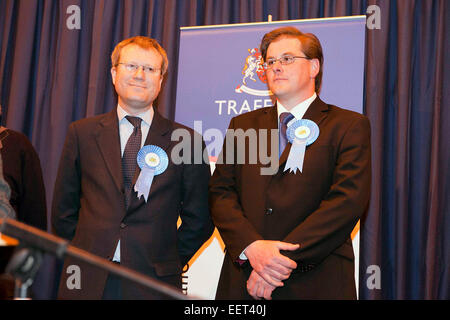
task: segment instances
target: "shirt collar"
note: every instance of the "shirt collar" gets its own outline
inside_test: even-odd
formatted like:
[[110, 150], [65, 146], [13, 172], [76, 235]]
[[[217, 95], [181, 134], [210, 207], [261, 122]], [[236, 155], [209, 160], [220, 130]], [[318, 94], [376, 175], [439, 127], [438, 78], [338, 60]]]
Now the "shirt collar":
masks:
[[[150, 107], [150, 108], [145, 111], [133, 116], [141, 118], [145, 124], [146, 123], [150, 127], [154, 114], [153, 106]], [[129, 115], [120, 105], [119, 103], [117, 106], [117, 113], [119, 122], [121, 122], [125, 117]]]
[[277, 104], [278, 120], [282, 112], [289, 112], [294, 115], [295, 119], [299, 120], [303, 117], [311, 103], [316, 99], [317, 95], [314, 91], [314, 94], [309, 98], [301, 102], [295, 106], [289, 111], [277, 100]]

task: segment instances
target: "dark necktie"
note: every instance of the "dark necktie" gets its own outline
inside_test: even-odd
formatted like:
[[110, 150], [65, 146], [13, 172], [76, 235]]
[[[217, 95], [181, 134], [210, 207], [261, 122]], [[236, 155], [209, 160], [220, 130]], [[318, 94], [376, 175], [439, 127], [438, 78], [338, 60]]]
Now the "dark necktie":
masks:
[[125, 204], [127, 208], [128, 206], [130, 193], [132, 185], [132, 181], [137, 164], [137, 155], [141, 147], [142, 134], [141, 129], [141, 123], [142, 119], [137, 117], [127, 116], [126, 115], [126, 119], [135, 127], [127, 142], [124, 151], [122, 159], [122, 169], [124, 182], [125, 192]]
[[294, 117], [291, 113], [285, 112], [284, 112], [280, 114], [280, 126], [279, 145], [279, 157], [282, 154], [287, 144], [287, 138], [286, 133], [287, 129], [287, 125]]

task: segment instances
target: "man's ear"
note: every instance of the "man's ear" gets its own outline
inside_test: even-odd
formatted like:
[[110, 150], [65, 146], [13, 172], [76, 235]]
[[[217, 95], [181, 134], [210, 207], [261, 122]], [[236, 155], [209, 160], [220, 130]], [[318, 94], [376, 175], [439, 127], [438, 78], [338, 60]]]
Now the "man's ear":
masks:
[[315, 78], [318, 74], [320, 70], [320, 64], [318, 59], [311, 59], [310, 61], [311, 69], [310, 67], [310, 72], [311, 78]]
[[111, 70], [112, 81], [113, 85], [115, 85], [116, 71], [116, 67], [112, 67]]

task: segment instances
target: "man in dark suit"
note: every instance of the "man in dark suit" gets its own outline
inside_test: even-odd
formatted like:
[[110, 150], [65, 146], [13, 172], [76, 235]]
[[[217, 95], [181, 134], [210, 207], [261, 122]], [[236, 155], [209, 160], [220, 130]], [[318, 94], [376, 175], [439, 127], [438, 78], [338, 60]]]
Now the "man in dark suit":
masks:
[[[112, 54], [112, 80], [118, 96], [118, 106], [108, 113], [74, 122], [70, 125], [63, 150], [54, 191], [52, 214], [52, 225], [56, 234], [69, 240], [75, 246], [159, 280], [180, 288], [182, 268], [212, 233], [213, 227], [209, 213], [207, 192], [210, 175], [209, 163], [203, 162], [199, 164], [185, 162], [177, 165], [171, 160], [171, 151], [176, 143], [170, 140], [172, 132], [177, 129], [187, 130], [194, 140], [194, 131], [163, 118], [153, 106], [168, 66], [167, 56], [163, 48], [153, 39], [139, 36], [125, 40], [118, 44]], [[65, 259], [59, 290], [59, 298], [72, 299], [155, 299], [166, 298], [156, 292], [119, 279], [98, 269], [71, 259]], [[164, 162], [164, 154], [168, 156], [168, 167], [162, 172], [154, 175], [150, 191], [139, 198], [134, 186], [142, 171], [136, 161], [138, 152], [142, 146], [157, 146], [164, 151], [155, 151], [160, 163]], [[79, 267], [81, 278], [79, 285], [71, 277], [71, 264]], [[177, 230], [177, 223], [179, 216], [182, 222]]]
[[[235, 132], [266, 129], [280, 135], [278, 148], [268, 148], [279, 162], [273, 175], [261, 174], [267, 165], [260, 162], [253, 164], [228, 163], [227, 156], [232, 151], [234, 156], [243, 150], [246, 156], [251, 149], [249, 140], [237, 146], [228, 140], [237, 138], [227, 135], [220, 159], [223, 163], [217, 164], [210, 185], [210, 203], [213, 220], [223, 239], [227, 249], [220, 277], [216, 299], [355, 299], [354, 260], [350, 233], [368, 205], [370, 181], [370, 124], [365, 116], [324, 103], [317, 95], [320, 91], [323, 60], [322, 49], [319, 41], [313, 34], [305, 34], [292, 27], [282, 27], [266, 34], [260, 44], [269, 88], [277, 99], [274, 107], [264, 108], [232, 118], [229, 128]], [[293, 159], [302, 171], [292, 172], [286, 168], [288, 157], [294, 147], [287, 139], [286, 132], [290, 126], [294, 126], [301, 118], [315, 123], [319, 129], [319, 135], [304, 151], [303, 164], [299, 165], [300, 155]], [[257, 146], [266, 143], [270, 147], [270, 140], [266, 136], [258, 136]]]

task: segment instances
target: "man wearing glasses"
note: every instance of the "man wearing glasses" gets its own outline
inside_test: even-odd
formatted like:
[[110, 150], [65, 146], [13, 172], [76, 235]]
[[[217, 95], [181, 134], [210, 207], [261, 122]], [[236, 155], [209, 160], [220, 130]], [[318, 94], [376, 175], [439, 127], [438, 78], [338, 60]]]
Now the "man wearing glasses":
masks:
[[[321, 44], [313, 34], [305, 34], [292, 27], [282, 27], [267, 33], [263, 38], [260, 46], [269, 88], [276, 99], [275, 106], [261, 109], [235, 117], [230, 123], [230, 129], [258, 129], [276, 130], [279, 134], [279, 148], [271, 151], [279, 153], [279, 169], [272, 175], [261, 175], [261, 169], [265, 164], [252, 165], [231, 163], [217, 164], [210, 185], [210, 201], [212, 217], [227, 247], [216, 296], [221, 299], [355, 299], [354, 260], [350, 233], [368, 205], [370, 181], [370, 124], [365, 116], [324, 103], [318, 96], [321, 86], [323, 59]], [[226, 154], [237, 150], [227, 150], [230, 146], [225, 140], [221, 159], [226, 159]], [[251, 150], [246, 140], [245, 151]]]
[[[178, 128], [187, 129], [194, 140], [194, 131], [162, 117], [152, 105], [160, 91], [163, 79], [168, 67], [168, 61], [165, 51], [154, 39], [138, 36], [120, 42], [113, 50], [111, 74], [118, 101], [117, 107], [108, 113], [74, 122], [70, 125], [63, 150], [55, 187], [52, 211], [52, 224], [56, 235], [71, 240], [71, 244], [126, 267], [180, 288], [182, 268], [212, 233], [213, 227], [209, 214], [207, 193], [210, 174], [209, 163], [183, 163], [176, 166], [169, 157], [175, 142], [171, 142], [171, 133]], [[83, 263], [67, 258], [64, 264], [59, 289], [59, 299], [159, 299], [164, 297], [155, 292], [126, 281]], [[82, 277], [78, 285], [72, 281], [69, 267], [74, 265], [79, 268]], [[141, 176], [149, 174], [153, 179], [140, 180]], [[177, 220], [180, 215], [182, 223], [177, 230]], [[136, 181], [148, 181], [140, 185]]]

